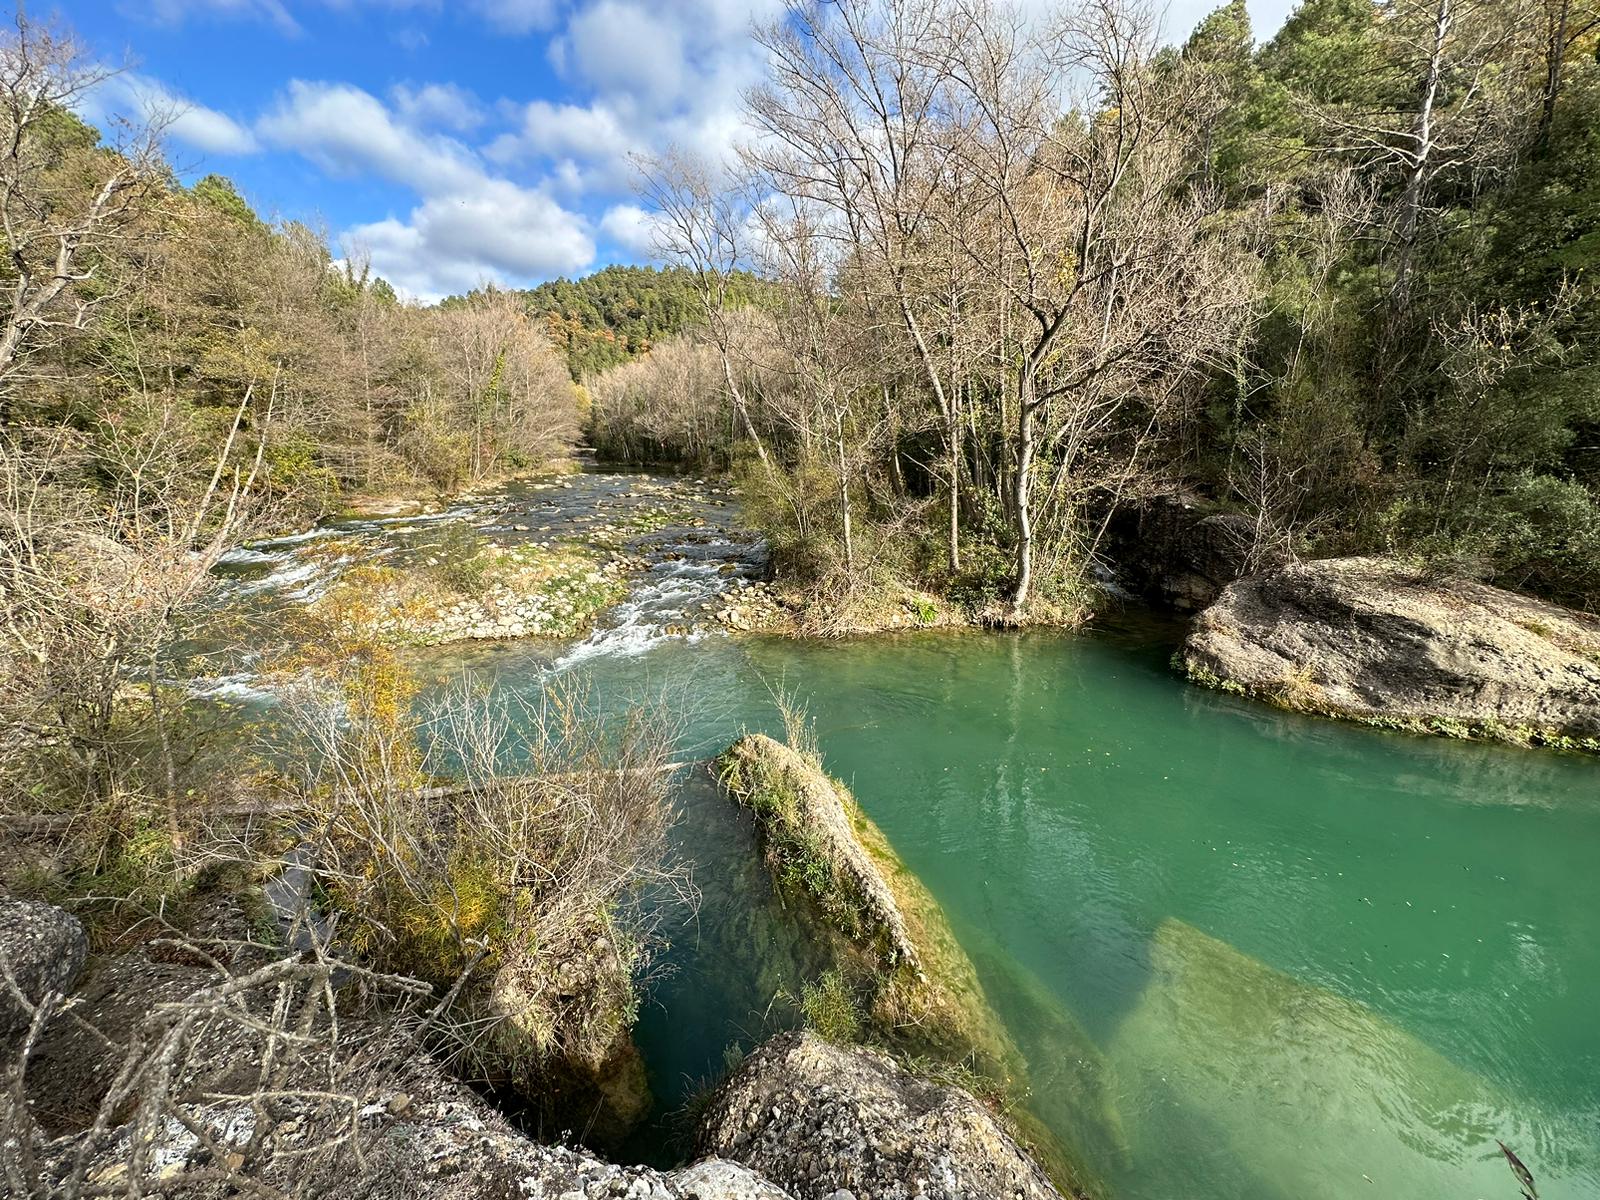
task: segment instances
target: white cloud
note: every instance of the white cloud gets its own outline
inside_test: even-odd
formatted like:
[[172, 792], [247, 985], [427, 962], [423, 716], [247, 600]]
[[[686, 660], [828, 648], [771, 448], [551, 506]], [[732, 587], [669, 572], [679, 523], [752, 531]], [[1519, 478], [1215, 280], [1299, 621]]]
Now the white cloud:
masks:
[[627, 0], [599, 0], [573, 15], [560, 42], [563, 67], [603, 93], [628, 95], [654, 105], [670, 105], [677, 102], [688, 80], [687, 48], [682, 27], [675, 21], [661, 18], [659, 7], [648, 8]]
[[349, 178], [371, 173], [429, 195], [474, 187], [483, 173], [466, 147], [447, 137], [425, 133], [403, 124], [377, 97], [350, 85], [293, 80], [276, 108], [256, 123], [261, 138], [280, 148], [297, 151], [333, 176]]
[[418, 87], [400, 84], [391, 89], [391, 97], [399, 114], [411, 124], [447, 129], [459, 132], [469, 132], [483, 124], [486, 114], [477, 99], [467, 90], [453, 83], [431, 83]]
[[103, 125], [116, 116], [124, 116], [139, 122], [153, 122], [165, 126], [165, 137], [207, 155], [241, 155], [254, 153], [260, 147], [250, 130], [224, 113], [195, 103], [176, 93], [157, 80], [130, 72], [111, 75], [86, 102], [83, 113], [87, 119]]
[[408, 296], [428, 302], [490, 282], [523, 282], [584, 271], [595, 258], [595, 246], [580, 217], [565, 210], [545, 195], [502, 181], [488, 181], [481, 193], [429, 199], [413, 209], [405, 222], [392, 218], [351, 228], [341, 238], [350, 249], [366, 251], [375, 270]]
[[260, 20], [274, 25], [286, 34], [298, 34], [302, 29], [281, 0], [125, 0], [117, 5], [122, 12], [164, 24], [179, 24], [195, 14]]
[[[175, 25], [197, 16], [260, 21], [274, 25], [287, 35], [304, 32], [286, 0], [118, 0], [118, 9], [128, 15], [162, 24]], [[563, 0], [469, 0], [466, 6], [497, 32], [515, 35], [524, 35], [548, 29], [556, 22], [563, 8]], [[383, 9], [402, 10], [423, 9], [436, 11], [451, 7], [451, 0], [319, 0], [324, 7], [349, 8], [361, 5]]]
[[521, 114], [521, 127], [514, 133], [503, 134], [490, 145], [487, 152], [492, 159], [505, 162], [545, 157], [601, 161], [625, 154], [631, 145], [615, 115], [604, 105], [585, 107], [572, 104], [554, 104], [545, 100], [536, 100], [526, 105]]
[[526, 34], [547, 29], [555, 22], [559, 9], [557, 0], [473, 0], [472, 6], [490, 25], [503, 32], [514, 34]]
[[487, 282], [518, 284], [581, 271], [595, 259], [595, 245], [586, 218], [561, 206], [543, 183], [524, 184], [491, 172], [481, 157], [458, 139], [420, 125], [465, 119], [476, 107], [465, 93], [447, 88], [397, 89], [394, 107], [349, 84], [294, 81], [256, 128], [264, 142], [301, 154], [330, 174], [342, 177], [374, 176], [406, 187], [420, 198], [403, 220], [394, 216], [355, 225], [342, 235], [350, 250], [369, 254], [373, 269], [411, 296], [428, 301]]
[[613, 206], [604, 215], [600, 223], [600, 230], [617, 245], [641, 257], [654, 258], [657, 221], [656, 216], [635, 204], [625, 203]]

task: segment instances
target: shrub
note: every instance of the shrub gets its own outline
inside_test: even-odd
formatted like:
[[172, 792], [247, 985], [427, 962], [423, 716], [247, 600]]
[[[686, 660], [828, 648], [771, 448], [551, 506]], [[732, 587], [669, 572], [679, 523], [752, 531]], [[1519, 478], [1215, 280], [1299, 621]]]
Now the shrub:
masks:
[[863, 1017], [857, 998], [840, 970], [835, 968], [825, 972], [815, 981], [802, 988], [801, 1007], [807, 1024], [829, 1042], [844, 1044], [859, 1042], [863, 1031]]

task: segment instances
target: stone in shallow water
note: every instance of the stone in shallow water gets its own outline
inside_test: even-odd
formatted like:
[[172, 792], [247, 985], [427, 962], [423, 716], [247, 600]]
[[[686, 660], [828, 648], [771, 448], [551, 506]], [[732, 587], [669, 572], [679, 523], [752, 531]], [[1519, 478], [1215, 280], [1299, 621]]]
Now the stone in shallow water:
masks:
[[1298, 981], [1181, 921], [1169, 919], [1159, 925], [1149, 946], [1149, 980], [1106, 1049], [1121, 1071], [1142, 1076], [1140, 1092], [1166, 1098], [1147, 1107], [1132, 1138], [1143, 1190], [1182, 1187], [1186, 1179], [1233, 1177], [1233, 1193], [1243, 1199], [1337, 1200], [1364, 1194], [1403, 1194], [1410, 1200], [1445, 1200], [1501, 1194], [1510, 1181], [1493, 1139], [1523, 1144], [1532, 1136], [1524, 1124], [1507, 1125], [1498, 1115], [1512, 1110], [1480, 1079], [1370, 1009], [1327, 989]]

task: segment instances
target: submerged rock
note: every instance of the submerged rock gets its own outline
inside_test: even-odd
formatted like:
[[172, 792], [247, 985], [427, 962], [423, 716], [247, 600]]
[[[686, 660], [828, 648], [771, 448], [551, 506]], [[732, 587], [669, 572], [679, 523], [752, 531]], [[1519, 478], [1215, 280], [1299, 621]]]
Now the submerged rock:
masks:
[[1385, 1016], [1329, 988], [1300, 980], [1182, 921], [1169, 918], [1157, 925], [1148, 947], [1149, 981], [1119, 1021], [1107, 1050], [1123, 1070], [1139, 1074], [1152, 1089], [1137, 1149], [1148, 1195], [1182, 1195], [1202, 1160], [1218, 1191], [1235, 1196], [1336, 1200], [1382, 1190], [1382, 1180], [1406, 1182], [1393, 1190], [1421, 1200], [1500, 1194], [1505, 1173], [1494, 1139], [1541, 1148], [1547, 1168], [1575, 1142], [1541, 1133], [1537, 1114], [1524, 1111], [1513, 1121], [1504, 1117], [1520, 1105]]
[[1196, 620], [1181, 656], [1191, 679], [1297, 709], [1404, 729], [1600, 750], [1600, 619], [1489, 586], [1458, 579], [1424, 580], [1397, 563], [1371, 557], [1301, 563], [1233, 583]]
[[76, 981], [83, 967], [88, 945], [83, 927], [75, 917], [48, 903], [0, 897], [0, 968], [14, 980], [27, 1004], [20, 1002], [0, 975], [0, 1040], [24, 1033], [32, 1020], [30, 1006], [36, 1005], [49, 993], [67, 992]]
[[781, 1034], [747, 1058], [713, 1099], [697, 1136], [699, 1152], [735, 1159], [791, 1191], [800, 1200], [820, 1200], [840, 1194], [883, 1200], [918, 1197], [934, 1200], [1046, 1200], [1060, 1195], [1047, 1176], [977, 1100], [961, 1089], [926, 1082], [898, 1066], [887, 1054], [867, 1049], [837, 1047], [810, 1033]]

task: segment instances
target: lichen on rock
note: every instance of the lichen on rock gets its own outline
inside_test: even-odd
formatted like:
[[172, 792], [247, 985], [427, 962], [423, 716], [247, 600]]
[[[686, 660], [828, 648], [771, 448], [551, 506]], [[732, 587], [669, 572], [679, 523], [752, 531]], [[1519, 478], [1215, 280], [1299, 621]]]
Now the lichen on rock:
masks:
[[888, 1054], [867, 1048], [836, 1046], [809, 1032], [777, 1036], [747, 1058], [713, 1098], [699, 1130], [697, 1152], [737, 1160], [804, 1200], [823, 1200], [842, 1191], [879, 1200], [990, 1198], [997, 1200], [1051, 1200], [1061, 1195], [1046, 1174], [977, 1100], [961, 1089], [929, 1082], [900, 1067]]
[[[0, 1043], [26, 1030], [32, 1020], [31, 1011], [48, 993], [69, 990], [84, 966], [87, 949], [86, 933], [78, 920], [57, 907], [41, 902], [0, 897]], [[13, 983], [21, 998], [13, 992]]]

